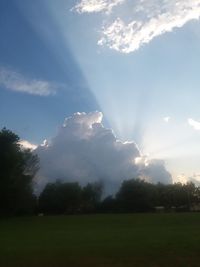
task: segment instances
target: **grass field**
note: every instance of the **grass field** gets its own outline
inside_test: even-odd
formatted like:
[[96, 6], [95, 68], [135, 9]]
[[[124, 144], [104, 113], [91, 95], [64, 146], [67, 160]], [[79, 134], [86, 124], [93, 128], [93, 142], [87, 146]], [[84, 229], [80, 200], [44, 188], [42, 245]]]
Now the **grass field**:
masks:
[[144, 214], [122, 215], [91, 215], [75, 216], [37, 217], [6, 219], [0, 219], [0, 267], [62, 267], [66, 266], [71, 267], [98, 267], [103, 266], [130, 267], [137, 266], [153, 267], [164, 266], [187, 267], [200, 266], [200, 213], [191, 213], [189, 214]]

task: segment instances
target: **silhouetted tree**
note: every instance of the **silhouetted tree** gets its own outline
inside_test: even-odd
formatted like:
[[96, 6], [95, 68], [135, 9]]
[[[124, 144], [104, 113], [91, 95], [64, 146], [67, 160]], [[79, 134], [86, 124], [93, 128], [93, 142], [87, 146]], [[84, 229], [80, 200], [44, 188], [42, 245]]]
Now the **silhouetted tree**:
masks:
[[154, 190], [154, 186], [151, 184], [144, 181], [140, 179], [131, 179], [133, 180], [128, 180], [123, 182], [120, 188], [118, 193], [116, 195], [116, 199], [118, 207], [121, 212], [141, 212], [148, 211], [152, 210], [154, 205], [153, 202]]
[[39, 210], [42, 212], [50, 213], [55, 214], [64, 214], [64, 213], [68, 214], [80, 212], [81, 201], [81, 197], [82, 191], [80, 185], [77, 183], [65, 183], [58, 181], [54, 182], [56, 183], [50, 183], [46, 185], [39, 198]]
[[93, 183], [88, 183], [84, 188], [83, 186], [82, 193], [82, 211], [85, 212], [93, 212], [97, 210], [100, 203], [103, 190], [103, 186], [101, 182], [95, 182]]
[[194, 183], [190, 182], [189, 182], [184, 185], [182, 185], [183, 189], [185, 192], [185, 199], [187, 199], [186, 204], [190, 210], [191, 206], [192, 206], [199, 203], [200, 199], [200, 192], [199, 187], [196, 187]]
[[164, 185], [160, 183], [156, 185], [156, 205], [159, 206], [164, 206], [166, 210], [170, 210], [172, 207], [176, 209], [177, 210], [183, 211], [190, 210], [191, 206], [195, 204], [199, 203], [199, 192], [198, 188], [192, 183], [190, 182], [186, 184], [184, 184], [178, 183], [166, 185]]
[[116, 199], [112, 196], [109, 196], [105, 198], [101, 203], [99, 211], [105, 213], [114, 213], [118, 211], [116, 203]]
[[26, 213], [30, 213], [33, 209], [36, 200], [33, 194], [33, 189], [32, 184], [33, 178], [35, 174], [38, 169], [38, 160], [37, 156], [32, 154], [30, 150], [22, 149], [19, 144], [19, 136], [4, 127], [0, 132], [0, 215], [13, 215]]

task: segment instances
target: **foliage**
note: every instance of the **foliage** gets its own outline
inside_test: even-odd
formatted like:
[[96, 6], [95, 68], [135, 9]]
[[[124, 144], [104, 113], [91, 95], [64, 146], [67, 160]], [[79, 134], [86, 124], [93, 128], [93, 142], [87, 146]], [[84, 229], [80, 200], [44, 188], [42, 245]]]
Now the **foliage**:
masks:
[[39, 198], [39, 209], [41, 212], [53, 214], [76, 213], [119, 213], [147, 212], [156, 211], [158, 206], [159, 207], [166, 211], [190, 211], [195, 207], [200, 208], [200, 190], [192, 183], [183, 184], [179, 183], [165, 185], [160, 183], [156, 184], [152, 184], [140, 179], [133, 179], [124, 181], [115, 196], [108, 196], [101, 200], [103, 185], [100, 183], [88, 183], [86, 186], [82, 187], [77, 183], [66, 183], [58, 182], [47, 184]]
[[81, 210], [84, 212], [93, 212], [97, 211], [99, 203], [100, 203], [103, 189], [103, 187], [102, 183], [98, 182], [94, 182], [96, 183], [88, 183], [84, 188], [83, 186], [82, 193], [82, 199]]
[[99, 206], [99, 211], [103, 213], [114, 213], [118, 210], [118, 206], [115, 198], [111, 195], [108, 196], [104, 199], [103, 200], [101, 203], [100, 208]]
[[96, 212], [97, 206], [100, 201], [102, 190], [101, 184], [97, 183], [88, 183], [85, 187], [81, 188], [79, 184], [75, 182], [75, 183], [57, 181], [54, 183], [48, 183], [42, 192], [39, 197], [39, 211], [54, 214], [67, 214], [89, 212]]
[[153, 209], [154, 202], [153, 204], [153, 199], [155, 191], [155, 187], [151, 184], [139, 179], [131, 179], [133, 180], [128, 180], [123, 182], [116, 196], [116, 200], [118, 204], [118, 207], [121, 212], [140, 212], [149, 211], [152, 207]]
[[56, 182], [47, 184], [40, 196], [39, 199], [39, 209], [43, 212], [51, 213], [56, 214], [70, 213], [74, 213], [78, 211], [80, 208], [81, 192], [81, 188], [79, 184], [77, 183], [63, 183], [59, 181]]
[[3, 128], [0, 132], [0, 215], [14, 215], [24, 213], [29, 213], [32, 209], [35, 202], [35, 198], [33, 194], [32, 181], [35, 174], [38, 168], [38, 160], [37, 156], [32, 154], [30, 150], [22, 149], [19, 144], [19, 138], [16, 134], [9, 130]]
[[156, 207], [163, 207], [164, 210], [188, 211], [191, 210], [194, 205], [200, 205], [200, 189], [190, 182], [186, 184], [177, 183], [165, 185], [160, 183], [156, 184], [152, 184], [139, 179], [131, 179], [123, 182], [116, 196], [117, 210], [123, 212], [139, 212], [152, 211], [156, 209]]

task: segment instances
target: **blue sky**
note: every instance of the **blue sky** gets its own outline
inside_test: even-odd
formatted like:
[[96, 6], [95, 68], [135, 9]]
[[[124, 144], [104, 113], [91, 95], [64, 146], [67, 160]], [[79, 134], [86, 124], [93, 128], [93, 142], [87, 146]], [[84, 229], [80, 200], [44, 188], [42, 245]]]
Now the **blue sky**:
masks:
[[200, 108], [199, 104], [200, 94], [200, 77], [199, 73], [200, 65], [200, 24], [199, 20], [200, 10], [200, 1], [170, 0], [166, 1], [114, 0], [47, 0], [36, 1], [26, 0], [1, 0], [0, 9], [0, 127], [4, 126], [17, 132], [21, 138], [36, 144], [41, 143], [43, 139], [53, 137], [64, 119], [76, 112], [89, 112], [97, 110], [103, 112], [105, 125], [112, 128], [119, 139], [136, 142], [142, 153], [152, 158], [164, 159], [169, 170], [177, 175], [183, 173], [191, 175], [200, 173], [199, 161], [200, 155]]

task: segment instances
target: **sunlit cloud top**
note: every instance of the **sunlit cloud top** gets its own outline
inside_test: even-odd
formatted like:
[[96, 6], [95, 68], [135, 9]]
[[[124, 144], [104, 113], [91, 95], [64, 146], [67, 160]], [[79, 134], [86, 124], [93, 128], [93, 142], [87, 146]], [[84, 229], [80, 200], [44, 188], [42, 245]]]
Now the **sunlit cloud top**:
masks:
[[29, 142], [30, 141], [24, 140], [20, 140], [19, 143], [22, 148], [26, 149], [35, 150], [37, 147], [38, 146], [34, 144]]
[[58, 85], [54, 83], [52, 83], [48, 81], [36, 79], [31, 79], [26, 77], [20, 73], [3, 67], [1, 67], [0, 70], [0, 88], [4, 88], [13, 91], [30, 94], [34, 95], [45, 96], [55, 94], [58, 87]]
[[133, 142], [124, 142], [117, 139], [112, 129], [107, 128], [102, 124], [103, 116], [102, 112], [97, 111], [88, 113], [80, 112], [66, 118], [63, 125], [55, 136], [49, 141], [49, 145], [45, 144], [38, 146], [36, 152], [40, 159], [41, 168], [38, 174], [37, 181], [39, 188], [43, 182], [51, 182], [58, 178], [68, 181], [78, 181], [83, 184], [87, 182], [99, 181], [103, 181], [106, 190], [109, 194], [122, 179], [127, 179], [140, 177], [150, 182], [156, 183], [160, 181], [164, 183], [171, 183], [171, 174], [166, 170], [164, 160], [148, 159], [147, 156], [142, 155], [137, 145]]
[[[156, 37], [165, 33], [173, 31], [175, 28], [179, 28], [189, 21], [195, 19], [199, 19], [200, 15], [200, 0], [138, 0], [134, 1], [124, 0], [125, 1], [115, 0], [110, 1], [102, 0], [83, 0], [76, 6], [76, 10], [80, 13], [88, 12], [107, 12], [113, 9], [111, 15], [107, 17], [103, 24], [101, 32], [101, 36], [98, 42], [99, 45], [104, 45], [119, 52], [128, 53], [132, 52], [140, 48], [144, 44], [146, 44]], [[119, 3], [122, 4], [122, 10], [119, 8], [114, 9]]]
[[109, 13], [113, 8], [114, 7], [121, 3], [125, 1], [126, 0], [83, 0], [78, 4], [76, 5], [74, 9], [80, 13], [87, 13], [100, 12], [104, 11]]

